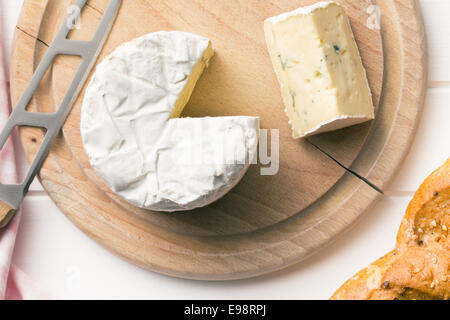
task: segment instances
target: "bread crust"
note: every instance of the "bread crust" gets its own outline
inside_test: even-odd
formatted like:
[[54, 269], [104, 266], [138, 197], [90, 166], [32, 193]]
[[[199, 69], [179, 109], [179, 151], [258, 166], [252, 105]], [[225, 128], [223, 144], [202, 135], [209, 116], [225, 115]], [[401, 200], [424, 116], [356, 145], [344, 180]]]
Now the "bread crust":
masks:
[[396, 249], [386, 255], [358, 273], [341, 286], [331, 298], [331, 300], [450, 300], [450, 292], [449, 272], [450, 268], [450, 245], [448, 235], [448, 228], [450, 228], [450, 157], [444, 165], [432, 173], [423, 183], [408, 206], [405, 216], [402, 221], [397, 237]]

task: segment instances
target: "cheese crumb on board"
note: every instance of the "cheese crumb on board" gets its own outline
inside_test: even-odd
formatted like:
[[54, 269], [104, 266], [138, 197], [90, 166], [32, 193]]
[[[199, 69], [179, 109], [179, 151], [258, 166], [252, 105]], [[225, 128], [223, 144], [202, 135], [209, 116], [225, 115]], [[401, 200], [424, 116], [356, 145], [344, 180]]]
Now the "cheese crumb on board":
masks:
[[264, 25], [266, 40], [271, 59], [281, 87], [281, 92], [287, 115], [291, 122], [294, 138], [301, 138], [358, 124], [374, 119], [375, 115], [373, 101], [366, 74], [348, 18], [341, 6], [333, 2], [320, 2], [312, 6], [302, 8], [267, 19]]

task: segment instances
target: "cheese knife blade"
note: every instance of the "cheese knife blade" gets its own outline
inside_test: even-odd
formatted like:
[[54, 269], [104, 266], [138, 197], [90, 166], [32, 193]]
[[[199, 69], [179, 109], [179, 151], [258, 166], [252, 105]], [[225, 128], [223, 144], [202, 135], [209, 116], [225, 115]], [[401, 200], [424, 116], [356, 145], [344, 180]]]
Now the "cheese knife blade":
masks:
[[[87, 0], [77, 0], [74, 5], [76, 10], [72, 10], [72, 13], [68, 15], [33, 75], [31, 80], [20, 98], [0, 136], [0, 150], [4, 146], [13, 129], [17, 126], [25, 126], [46, 129], [45, 137], [35, 157], [25, 178], [21, 184], [17, 185], [0, 184], [0, 228], [4, 227], [11, 221], [28, 191], [29, 187], [45, 161], [54, 140], [60, 131], [72, 107], [85, 83], [110, 32], [121, 6], [122, 0], [111, 0], [91, 41], [70, 40], [67, 38], [74, 25], [74, 20], [78, 19], [82, 10], [86, 4]], [[27, 111], [27, 107], [45, 74], [52, 64], [54, 59], [57, 55], [81, 56], [82, 61], [57, 111], [53, 115]]]

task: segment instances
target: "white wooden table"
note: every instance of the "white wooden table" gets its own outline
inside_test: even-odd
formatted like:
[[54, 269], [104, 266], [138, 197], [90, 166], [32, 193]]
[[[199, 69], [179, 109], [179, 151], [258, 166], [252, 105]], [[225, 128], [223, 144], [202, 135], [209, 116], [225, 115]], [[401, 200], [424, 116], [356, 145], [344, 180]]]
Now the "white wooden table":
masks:
[[[450, 21], [447, 16], [450, 9], [450, 0], [420, 0], [425, 20], [429, 44], [429, 89], [422, 120], [410, 153], [384, 198], [367, 211], [356, 226], [338, 239], [335, 243], [304, 262], [283, 271], [256, 279], [232, 282], [199, 282], [175, 279], [143, 270], [116, 257], [96, 244], [70, 223], [52, 202], [39, 184], [35, 182], [23, 205], [24, 214], [14, 256], [14, 263], [36, 280], [39, 285], [53, 293], [56, 298], [119, 299], [326, 299], [350, 276], [393, 248], [396, 232], [407, 205], [423, 179], [450, 156]], [[6, 35], [1, 41], [6, 44], [8, 59], [14, 29], [23, 0], [0, 0], [0, 20]], [[21, 150], [18, 159], [23, 174], [27, 166]]]

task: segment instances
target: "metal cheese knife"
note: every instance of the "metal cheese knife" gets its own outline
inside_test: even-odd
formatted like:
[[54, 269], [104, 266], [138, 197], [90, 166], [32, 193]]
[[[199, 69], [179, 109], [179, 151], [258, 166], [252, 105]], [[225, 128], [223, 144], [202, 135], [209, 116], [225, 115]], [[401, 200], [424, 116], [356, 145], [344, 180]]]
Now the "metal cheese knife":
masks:
[[[44, 162], [56, 137], [60, 131], [90, 72], [109, 34], [123, 0], [111, 0], [105, 12], [92, 40], [88, 41], [68, 40], [67, 36], [71, 30], [75, 20], [79, 18], [81, 12], [88, 0], [76, 0], [74, 14], [69, 15], [61, 27], [51, 45], [36, 70], [31, 80], [17, 104], [0, 136], [0, 149], [3, 147], [13, 129], [17, 126], [28, 126], [46, 129], [45, 137], [23, 182], [18, 185], [0, 184], [0, 228], [4, 227], [11, 221], [24, 198], [31, 184]], [[71, 83], [57, 112], [53, 114], [48, 114], [29, 112], [26, 109], [41, 81], [57, 55], [65, 55], [80, 56], [82, 61]]]

